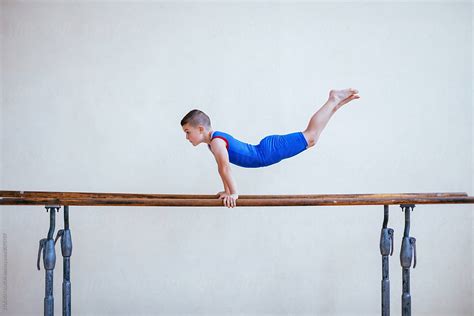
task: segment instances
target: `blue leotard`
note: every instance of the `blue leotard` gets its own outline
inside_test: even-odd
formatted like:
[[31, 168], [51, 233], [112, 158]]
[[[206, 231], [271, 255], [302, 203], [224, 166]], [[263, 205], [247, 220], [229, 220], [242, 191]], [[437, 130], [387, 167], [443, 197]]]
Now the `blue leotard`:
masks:
[[282, 160], [296, 155], [307, 149], [308, 144], [302, 132], [296, 132], [284, 135], [271, 135], [262, 139], [258, 145], [253, 145], [239, 141], [229, 134], [218, 131], [214, 131], [211, 136], [211, 140], [215, 138], [220, 138], [225, 140], [230, 162], [241, 167], [254, 168], [269, 166]]

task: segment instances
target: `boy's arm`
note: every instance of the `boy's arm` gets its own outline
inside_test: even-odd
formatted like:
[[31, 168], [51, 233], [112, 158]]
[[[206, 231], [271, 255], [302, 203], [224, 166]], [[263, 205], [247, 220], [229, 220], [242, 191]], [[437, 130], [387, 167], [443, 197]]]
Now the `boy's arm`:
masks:
[[226, 182], [222, 179], [224, 187], [224, 191], [227, 193], [230, 193], [229, 187], [228, 187], [227, 183], [224, 183]]
[[215, 157], [216, 161], [218, 165], [218, 171], [221, 178], [223, 182], [226, 193], [231, 194], [237, 194], [237, 189], [236, 184], [232, 176], [231, 171], [228, 154], [225, 141], [217, 138], [211, 141], [211, 150]]
[[[221, 177], [222, 182], [224, 187], [224, 191], [218, 193], [228, 193], [229, 195], [230, 191], [229, 188], [227, 184], [224, 180], [225, 179]], [[216, 156], [213, 157], [216, 159], [216, 163], [219, 164], [218, 160], [217, 160]]]
[[[229, 192], [229, 188], [227, 184], [221, 176], [222, 183], [223, 181], [224, 191], [220, 192], [219, 191], [219, 195], [221, 193], [228, 193], [229, 195], [230, 190]], [[217, 158], [216, 161], [217, 163]]]

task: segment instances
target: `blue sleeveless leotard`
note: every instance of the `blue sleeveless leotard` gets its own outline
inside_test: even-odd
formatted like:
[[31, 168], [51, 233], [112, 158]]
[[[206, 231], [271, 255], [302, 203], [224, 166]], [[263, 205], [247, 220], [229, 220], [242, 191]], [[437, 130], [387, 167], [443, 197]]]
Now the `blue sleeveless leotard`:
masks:
[[296, 132], [284, 135], [271, 135], [262, 139], [258, 145], [253, 145], [239, 141], [229, 134], [222, 132], [214, 131], [211, 136], [211, 140], [215, 138], [222, 138], [226, 143], [230, 163], [243, 167], [252, 168], [265, 167], [276, 163], [282, 160], [296, 155], [307, 149], [308, 144], [302, 132]]

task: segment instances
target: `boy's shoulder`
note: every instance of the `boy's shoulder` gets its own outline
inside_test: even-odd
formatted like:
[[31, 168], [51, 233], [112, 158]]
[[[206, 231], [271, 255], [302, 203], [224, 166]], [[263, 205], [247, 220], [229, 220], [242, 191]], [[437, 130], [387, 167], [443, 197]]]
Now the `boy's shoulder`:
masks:
[[211, 139], [211, 144], [208, 144], [209, 149], [214, 148], [214, 147], [217, 148], [225, 146], [228, 150], [229, 144], [227, 138], [230, 135], [226, 133], [218, 131], [214, 131], [212, 134]]
[[228, 146], [228, 142], [224, 139], [219, 137], [216, 137], [212, 139], [210, 144], [208, 144], [208, 147], [221, 146]]

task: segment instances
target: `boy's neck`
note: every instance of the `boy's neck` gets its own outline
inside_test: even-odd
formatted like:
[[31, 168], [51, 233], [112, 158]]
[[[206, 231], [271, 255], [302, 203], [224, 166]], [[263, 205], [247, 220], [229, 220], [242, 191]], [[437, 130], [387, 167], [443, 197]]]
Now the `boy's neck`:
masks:
[[211, 142], [211, 138], [213, 131], [212, 129], [208, 131], [206, 136], [205, 137], [204, 141], [206, 144], [210, 144]]

